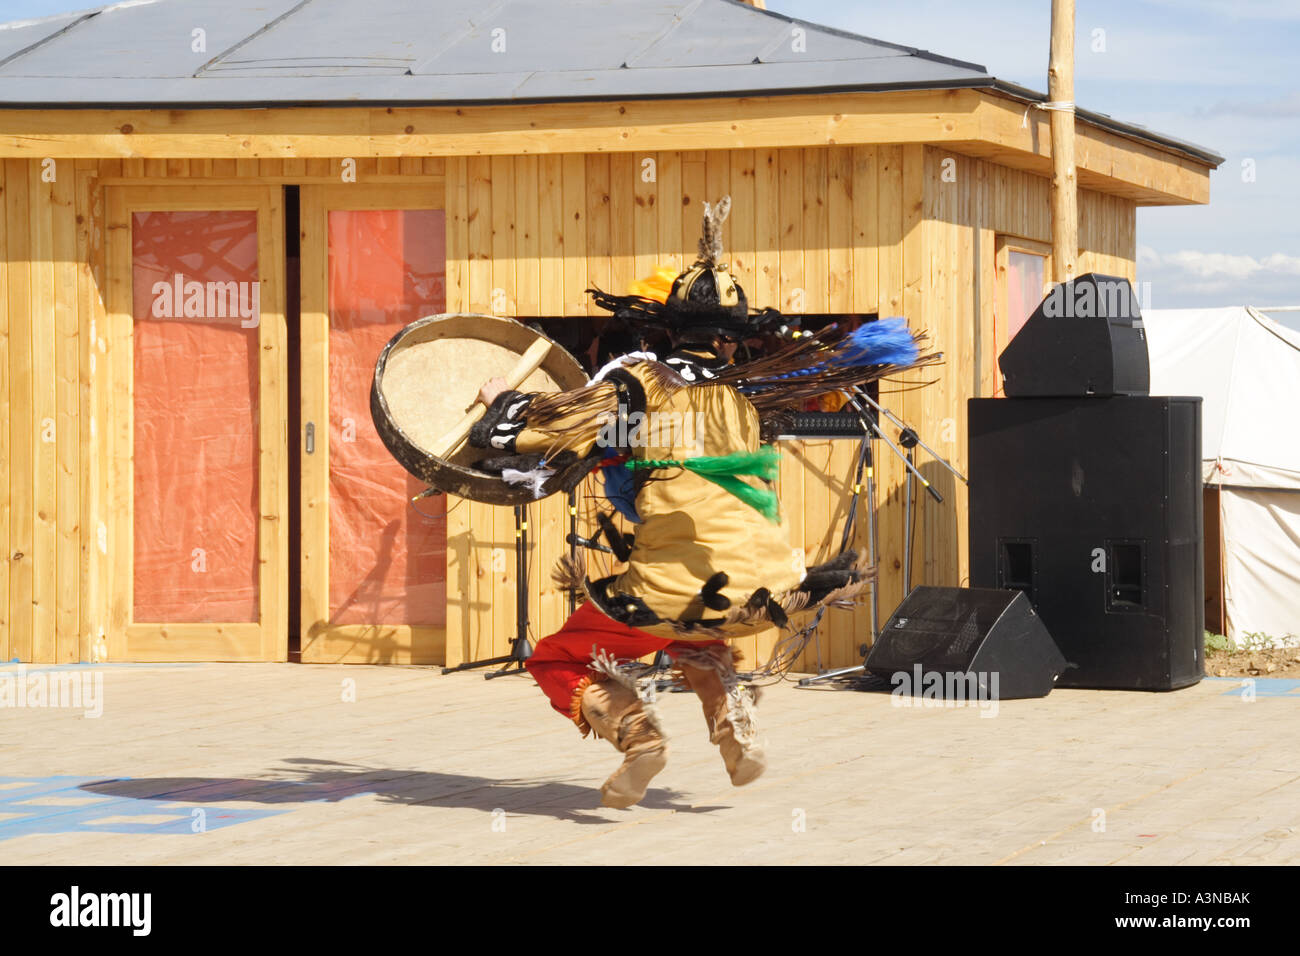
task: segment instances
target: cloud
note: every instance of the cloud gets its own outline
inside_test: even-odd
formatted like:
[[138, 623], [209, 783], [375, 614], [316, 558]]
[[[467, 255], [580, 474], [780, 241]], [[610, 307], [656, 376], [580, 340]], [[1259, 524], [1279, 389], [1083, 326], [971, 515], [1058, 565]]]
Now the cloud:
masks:
[[1147, 244], [1138, 248], [1137, 270], [1139, 283], [1149, 283], [1150, 299], [1155, 307], [1212, 307], [1226, 305], [1300, 304], [1300, 257], [1278, 252], [1259, 257], [1241, 254], [1184, 250], [1162, 253]]
[[1160, 267], [1177, 269], [1199, 278], [1213, 278], [1246, 279], [1265, 274], [1300, 277], [1300, 257], [1278, 252], [1259, 259], [1249, 255], [1183, 250], [1163, 254], [1144, 244], [1138, 251], [1138, 267]]
[[1220, 101], [1205, 107], [1196, 108], [1191, 112], [1195, 116], [1222, 116], [1273, 119], [1295, 118], [1300, 117], [1300, 90], [1289, 94], [1264, 100], [1238, 100]]

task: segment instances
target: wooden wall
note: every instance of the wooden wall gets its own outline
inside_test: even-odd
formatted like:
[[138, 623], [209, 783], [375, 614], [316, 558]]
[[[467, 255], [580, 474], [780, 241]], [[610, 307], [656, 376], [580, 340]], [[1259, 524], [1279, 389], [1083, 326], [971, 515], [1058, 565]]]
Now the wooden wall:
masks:
[[[889, 391], [889, 405], [938, 452], [965, 472], [965, 401], [990, 392], [997, 375], [993, 328], [996, 238], [1007, 235], [1046, 243], [1050, 238], [1048, 179], [926, 146], [817, 148], [447, 159], [449, 308], [517, 314], [595, 313], [582, 291], [590, 285], [619, 290], [660, 262], [680, 268], [693, 258], [703, 201], [731, 193], [734, 207], [724, 235], [731, 264], [751, 303], [795, 312], [858, 311], [907, 316], [948, 358], [943, 368], [905, 377], [908, 384], [933, 383], [922, 389]], [[453, 634], [466, 635], [460, 654], [469, 660], [504, 653], [514, 622], [512, 565], [494, 574], [482, 555], [507, 547], [514, 529], [509, 514], [470, 503], [449, 518], [449, 580], [459, 597], [449, 608], [449, 661], [457, 660]], [[803, 542], [810, 563], [834, 553], [847, 512], [855, 448], [848, 442], [807, 442], [786, 447], [780, 492], [796, 544]], [[958, 481], [922, 452], [919, 467], [946, 501], [919, 503], [914, 523], [913, 583], [958, 584], [967, 582], [965, 494]], [[1133, 277], [1135, 206], [1128, 200], [1080, 191], [1080, 267]], [[903, 467], [883, 445], [877, 444], [881, 621], [903, 597]], [[562, 600], [545, 576], [563, 536], [561, 504], [552, 501], [533, 510], [542, 541], [533, 570], [530, 616], [537, 635], [549, 634], [563, 619]], [[868, 609], [830, 614], [821, 635], [821, 662], [831, 667], [855, 663], [869, 630]], [[750, 658], [766, 658], [775, 635], [770, 632], [740, 643]], [[858, 546], [865, 546], [865, 522], [859, 522]], [[812, 648], [801, 664], [816, 666]]]
[[[446, 178], [448, 308], [509, 314], [593, 313], [583, 290], [592, 284], [619, 291], [658, 262], [679, 267], [693, 259], [702, 201], [731, 193], [734, 208], [725, 233], [731, 264], [754, 305], [809, 312], [853, 310], [903, 316], [929, 331], [948, 364], [907, 381], [935, 381], [924, 389], [887, 394], [888, 404], [937, 450], [965, 470], [965, 398], [991, 392], [997, 358], [991, 336], [997, 236], [1049, 241], [1048, 180], [933, 147], [910, 145], [682, 152], [357, 160], [357, 181], [400, 183], [407, 178]], [[105, 340], [102, 209], [104, 186], [130, 182], [339, 182], [337, 159], [279, 160], [59, 160], [49, 181], [39, 161], [7, 160], [0, 164], [0, 378], [0, 463], [0, 538], [7, 564], [0, 578], [0, 660], [65, 662], [93, 659], [106, 620], [104, 486], [110, 465], [100, 439], [113, 343]], [[515, 625], [511, 511], [460, 501], [448, 517], [448, 664], [504, 652]], [[852, 481], [853, 443], [809, 442], [787, 447], [780, 493], [794, 535], [815, 562], [836, 548]], [[916, 519], [913, 583], [962, 583], [966, 576], [964, 493], [922, 453], [921, 468], [945, 497], [944, 505], [921, 504]], [[1080, 269], [1134, 276], [1135, 246], [1133, 201], [1080, 190]], [[550, 584], [549, 569], [562, 547], [567, 518], [562, 500], [530, 507], [530, 616], [534, 637], [552, 632], [564, 618], [566, 603]], [[882, 621], [902, 597], [902, 468], [878, 442]], [[820, 662], [828, 667], [856, 663], [867, 632], [867, 609], [829, 614], [822, 630]], [[766, 657], [775, 637], [770, 631], [741, 643], [749, 658]]]
[[91, 650], [84, 624], [101, 595], [97, 593], [99, 542], [88, 516], [96, 500], [94, 484], [100, 474], [90, 460], [102, 421], [87, 398], [98, 350], [91, 347], [100, 331], [102, 273], [91, 272], [104, 238], [97, 224], [102, 212], [93, 162], [68, 159], [42, 162], [10, 159], [0, 164], [0, 192], [4, 200], [0, 226], [0, 434], [0, 542], [6, 562], [0, 577], [0, 661], [72, 662], [88, 659]]

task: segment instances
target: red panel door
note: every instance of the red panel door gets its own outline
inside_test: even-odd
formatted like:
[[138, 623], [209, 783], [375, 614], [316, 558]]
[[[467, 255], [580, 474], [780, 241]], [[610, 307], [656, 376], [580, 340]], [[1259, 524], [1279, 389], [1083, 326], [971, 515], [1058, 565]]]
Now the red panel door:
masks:
[[370, 419], [369, 396], [376, 359], [386, 342], [410, 321], [445, 310], [445, 229], [440, 188], [371, 186], [308, 187], [302, 190], [303, 256], [302, 382], [303, 386], [303, 529], [302, 660], [429, 664], [444, 659], [446, 610], [446, 532], [444, 500], [439, 496], [412, 503], [411, 497], [424, 490], [386, 451]]

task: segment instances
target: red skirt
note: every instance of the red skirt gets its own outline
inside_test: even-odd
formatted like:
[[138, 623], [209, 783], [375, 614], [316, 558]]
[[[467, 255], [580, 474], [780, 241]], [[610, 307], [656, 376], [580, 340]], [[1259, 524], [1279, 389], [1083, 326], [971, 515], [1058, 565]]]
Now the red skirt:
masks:
[[587, 728], [579, 710], [582, 693], [595, 676], [589, 665], [596, 653], [604, 652], [619, 660], [632, 660], [666, 649], [671, 654], [675, 646], [696, 648], [714, 645], [725, 645], [725, 641], [683, 641], [661, 638], [613, 620], [587, 601], [572, 614], [559, 631], [539, 641], [525, 665], [549, 699], [554, 709], [575, 722], [585, 732]]

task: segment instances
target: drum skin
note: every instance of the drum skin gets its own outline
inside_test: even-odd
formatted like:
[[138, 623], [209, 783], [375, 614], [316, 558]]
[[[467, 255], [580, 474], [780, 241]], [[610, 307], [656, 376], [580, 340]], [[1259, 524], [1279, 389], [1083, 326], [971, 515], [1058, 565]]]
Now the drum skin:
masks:
[[[466, 313], [427, 316], [405, 327], [388, 342], [377, 360], [370, 397], [371, 415], [380, 438], [394, 458], [413, 476], [444, 493], [492, 505], [523, 505], [537, 500], [526, 486], [508, 485], [498, 476], [471, 468], [473, 461], [493, 454], [487, 449], [465, 447], [450, 459], [437, 458], [422, 443], [434, 443], [463, 417], [485, 380], [506, 375], [531, 344], [547, 337], [510, 318]], [[582, 387], [589, 377], [576, 359], [555, 343], [539, 368], [522, 383], [520, 391], [542, 392], [565, 391]]]

